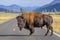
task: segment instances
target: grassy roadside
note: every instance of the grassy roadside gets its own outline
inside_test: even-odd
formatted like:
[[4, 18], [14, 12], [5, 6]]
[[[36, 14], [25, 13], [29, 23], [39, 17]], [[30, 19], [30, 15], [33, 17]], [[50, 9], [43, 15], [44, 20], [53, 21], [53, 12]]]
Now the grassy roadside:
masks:
[[53, 19], [53, 25], [52, 23], [53, 29], [54, 31], [60, 34], [60, 15], [52, 15]]
[[1, 12], [0, 15], [0, 24], [5, 22], [6, 21], [7, 21], [16, 17], [17, 15], [18, 17], [18, 14], [8, 13]]

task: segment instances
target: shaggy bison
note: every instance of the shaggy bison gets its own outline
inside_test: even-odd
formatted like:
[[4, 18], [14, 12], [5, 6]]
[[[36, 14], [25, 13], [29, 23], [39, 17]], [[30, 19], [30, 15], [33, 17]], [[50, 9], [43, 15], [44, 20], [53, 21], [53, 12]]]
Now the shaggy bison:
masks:
[[53, 33], [53, 27], [51, 26], [53, 22], [53, 21], [52, 17], [48, 15], [35, 12], [26, 12], [28, 13], [23, 13], [22, 15], [17, 17], [18, 26], [20, 29], [21, 30], [23, 28], [30, 30], [30, 34], [31, 36], [33, 32], [34, 34], [34, 28], [37, 27], [41, 27], [41, 28], [45, 25], [46, 25], [47, 31], [45, 35], [45, 37], [48, 33], [50, 29], [51, 31], [51, 36]]

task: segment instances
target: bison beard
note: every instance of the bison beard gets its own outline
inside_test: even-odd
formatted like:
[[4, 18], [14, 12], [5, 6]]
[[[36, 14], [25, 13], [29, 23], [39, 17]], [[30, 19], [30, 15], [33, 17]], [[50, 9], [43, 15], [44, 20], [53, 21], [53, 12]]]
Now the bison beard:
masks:
[[[51, 35], [53, 35], [53, 29], [51, 25], [52, 25], [53, 21], [52, 17], [48, 15], [35, 12], [28, 12], [21, 15], [22, 16], [21, 19], [18, 20], [19, 17], [17, 17], [18, 22], [17, 20], [18, 24], [19, 22], [18, 21], [22, 19], [24, 19], [25, 26], [24, 27], [24, 28], [29, 30], [30, 31], [30, 35], [32, 35], [34, 32], [34, 27], [41, 27], [41, 28], [45, 25], [46, 25], [47, 31], [45, 35], [45, 37], [48, 33], [50, 29], [51, 31]], [[20, 23], [21, 23], [21, 22], [20, 21]], [[19, 27], [20, 27], [20, 26], [19, 25]]]

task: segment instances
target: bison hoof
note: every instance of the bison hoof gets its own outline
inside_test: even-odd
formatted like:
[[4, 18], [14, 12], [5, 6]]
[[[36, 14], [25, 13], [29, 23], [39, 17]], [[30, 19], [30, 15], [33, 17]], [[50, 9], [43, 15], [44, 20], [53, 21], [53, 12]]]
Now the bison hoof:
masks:
[[49, 35], [52, 36], [54, 34]]
[[32, 32], [28, 35], [32, 35], [34, 33]]
[[47, 36], [47, 34], [44, 35]]
[[32, 35], [32, 33], [28, 34], [31, 35]]

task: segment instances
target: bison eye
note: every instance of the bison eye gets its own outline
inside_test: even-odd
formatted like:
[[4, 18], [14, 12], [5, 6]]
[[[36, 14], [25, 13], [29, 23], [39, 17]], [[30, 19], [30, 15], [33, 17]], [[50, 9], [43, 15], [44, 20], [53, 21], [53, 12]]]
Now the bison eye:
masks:
[[19, 16], [23, 19], [25, 17], [21, 16]]

